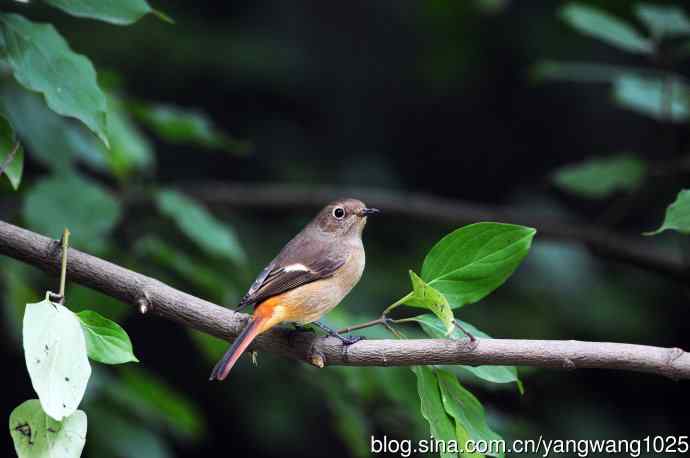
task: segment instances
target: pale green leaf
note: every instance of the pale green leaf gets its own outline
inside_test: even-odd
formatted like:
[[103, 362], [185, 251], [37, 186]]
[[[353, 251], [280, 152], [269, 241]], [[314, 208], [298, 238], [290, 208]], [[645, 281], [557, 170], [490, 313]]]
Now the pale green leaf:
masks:
[[154, 105], [150, 106], [139, 104], [134, 111], [135, 115], [158, 135], [165, 140], [171, 143], [192, 144], [213, 149], [218, 149], [240, 154], [250, 153], [252, 147], [251, 143], [237, 140], [218, 128], [208, 116], [200, 111], [167, 105]]
[[[437, 440], [448, 442], [456, 440], [455, 428], [447, 414], [444, 408], [437, 380], [432, 369], [426, 366], [416, 366], [411, 369], [415, 374], [417, 378], [417, 387], [421, 405], [421, 411], [422, 415], [429, 424], [431, 435]], [[447, 451], [439, 454], [443, 458], [454, 458], [458, 455]]]
[[121, 212], [119, 202], [107, 192], [94, 182], [86, 180], [73, 174], [66, 174], [40, 180], [30, 189], [24, 201], [22, 212], [25, 221], [31, 229], [49, 236], [56, 237], [61, 233], [65, 227], [69, 227], [72, 233], [75, 246], [93, 247], [104, 241], [105, 237], [119, 220]]
[[173, 219], [182, 232], [192, 240], [210, 256], [223, 257], [238, 263], [243, 263], [245, 259], [245, 254], [233, 229], [228, 225], [218, 220], [202, 206], [183, 194], [172, 190], [162, 190], [156, 196], [156, 202], [159, 209], [163, 214]]
[[652, 41], [639, 34], [631, 25], [599, 9], [579, 3], [570, 3], [561, 9], [560, 14], [561, 18], [571, 26], [580, 32], [591, 37], [623, 50], [635, 53], [651, 54], [655, 50]]
[[404, 303], [409, 306], [427, 309], [433, 312], [440, 320], [443, 324], [446, 330], [445, 335], [450, 334], [454, 328], [454, 317], [453, 312], [445, 296], [432, 287], [427, 284], [416, 274], [410, 270], [409, 273], [411, 280], [413, 290], [409, 295], [404, 298]]
[[624, 75], [615, 80], [613, 91], [615, 101], [619, 106], [660, 121], [683, 122], [687, 121], [690, 116], [690, 87], [681, 81], [680, 77], [674, 76], [663, 79], [637, 76], [633, 75]]
[[96, 80], [96, 73], [91, 63], [87, 58], [72, 51], [66, 41], [50, 24], [34, 23], [17, 14], [0, 14], [0, 30], [4, 39], [7, 59], [16, 80], [26, 88], [43, 94], [49, 107], [60, 115], [77, 118], [90, 128], [108, 146], [106, 130], [106, 99]]
[[635, 11], [640, 20], [646, 25], [656, 39], [690, 34], [690, 22], [681, 7], [668, 5], [660, 5], [643, 3], [637, 5]]
[[13, 189], [17, 190], [21, 182], [24, 162], [24, 153], [23, 148], [16, 136], [13, 128], [9, 121], [4, 116], [0, 115], [0, 177], [6, 175]]
[[[450, 416], [454, 418], [457, 424], [461, 425], [475, 443], [479, 441], [486, 441], [487, 444], [492, 443], [497, 443], [501, 440], [500, 436], [490, 429], [487, 423], [483, 406], [476, 397], [462, 386], [455, 375], [445, 370], [440, 369], [436, 371], [442, 399], [445, 410]], [[499, 450], [488, 450], [487, 454], [493, 456], [504, 456]]]
[[532, 228], [509, 224], [485, 222], [468, 225], [456, 230], [442, 238], [428, 253], [423, 264], [421, 277], [428, 284], [443, 294], [454, 308], [479, 301], [505, 282], [519, 265], [527, 254], [536, 231]]
[[131, 340], [123, 328], [118, 324], [113, 321], [106, 318], [94, 311], [86, 310], [77, 314], [82, 326], [86, 340], [87, 349], [89, 358], [96, 361], [107, 364], [120, 364], [140, 361], [134, 356]]
[[[519, 390], [522, 394], [523, 390], [522, 382], [519, 380], [517, 369], [513, 366], [502, 366], [487, 365], [483, 366], [460, 366], [464, 369], [480, 379], [493, 383], [516, 383]], [[444, 325], [433, 315], [428, 314], [414, 317], [413, 320], [420, 324], [425, 333], [433, 338], [447, 338]], [[490, 336], [467, 322], [459, 321], [463, 328], [475, 337], [491, 339]], [[468, 339], [461, 330], [454, 328], [449, 337], [456, 340]]]
[[38, 303], [27, 304], [23, 321], [23, 343], [26, 363], [33, 387], [39, 397], [43, 410], [50, 416], [59, 421], [75, 412], [83, 397], [91, 372], [87, 354], [86, 343], [79, 320], [75, 314], [62, 305], [53, 303], [46, 299]]
[[612, 157], [591, 159], [582, 163], [564, 166], [556, 170], [552, 177], [554, 184], [564, 190], [580, 196], [591, 198], [605, 198], [618, 191], [632, 191], [638, 188], [647, 174], [647, 164], [642, 160], [630, 155], [621, 155]]
[[87, 429], [87, 416], [83, 411], [77, 410], [60, 422], [46, 415], [37, 399], [33, 399], [24, 402], [12, 411], [9, 420], [10, 432], [18, 458], [79, 458], [85, 445]]
[[667, 230], [674, 230], [686, 235], [690, 233], [690, 190], [682, 190], [678, 195], [675, 201], [671, 204], [667, 208], [664, 220], [660, 228], [652, 232], [645, 233], [644, 235], [655, 235]]
[[44, 0], [45, 2], [70, 14], [79, 17], [95, 19], [118, 25], [127, 25], [132, 24], [148, 13], [152, 13], [152, 9], [145, 0]]

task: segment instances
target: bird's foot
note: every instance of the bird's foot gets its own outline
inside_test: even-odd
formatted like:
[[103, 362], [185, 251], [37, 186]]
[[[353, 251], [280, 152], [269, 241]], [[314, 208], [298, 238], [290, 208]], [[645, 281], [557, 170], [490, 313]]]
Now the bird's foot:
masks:
[[354, 344], [362, 340], [364, 340], [367, 338], [365, 336], [355, 335], [343, 335], [336, 333], [332, 336], [338, 338], [344, 346], [349, 346]]

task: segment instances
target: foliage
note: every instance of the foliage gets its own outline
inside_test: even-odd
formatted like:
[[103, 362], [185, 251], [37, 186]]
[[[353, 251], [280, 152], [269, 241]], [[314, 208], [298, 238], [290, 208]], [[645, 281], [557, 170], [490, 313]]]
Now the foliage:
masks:
[[9, 422], [10, 426], [10, 433], [14, 442], [15, 450], [19, 458], [47, 457], [54, 458], [78, 458], [81, 454], [85, 444], [87, 428], [87, 416], [82, 410], [76, 410], [61, 422], [57, 421], [44, 413], [38, 400], [32, 399], [21, 404], [11, 413]]
[[657, 230], [648, 233], [645, 235], [655, 235], [667, 230], [674, 230], [686, 235], [690, 234], [690, 190], [682, 190], [679, 193], [675, 201], [668, 206], [663, 223]]
[[583, 197], [592, 198], [605, 198], [618, 191], [633, 191], [640, 186], [646, 174], [647, 164], [643, 161], [631, 155], [620, 155], [607, 158], [592, 159], [579, 164], [574, 164], [561, 167], [552, 174], [552, 181], [561, 189]]

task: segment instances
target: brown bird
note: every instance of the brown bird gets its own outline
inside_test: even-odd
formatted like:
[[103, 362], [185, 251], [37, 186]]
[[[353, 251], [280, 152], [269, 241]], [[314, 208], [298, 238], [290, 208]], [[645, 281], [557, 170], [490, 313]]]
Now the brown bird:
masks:
[[339, 304], [361, 278], [365, 264], [365, 254], [362, 241], [362, 233], [369, 215], [379, 213], [379, 209], [367, 208], [363, 202], [355, 199], [345, 199], [328, 204], [303, 230], [287, 243], [277, 256], [259, 275], [240, 302], [238, 309], [255, 304], [255, 310], [250, 322], [238, 336], [211, 373], [210, 380], [224, 380], [241, 355], [258, 335], [281, 323], [290, 322], [300, 325], [313, 323], [331, 335], [339, 338], [346, 346], [357, 342], [361, 338], [343, 336], [317, 321], [326, 313]]

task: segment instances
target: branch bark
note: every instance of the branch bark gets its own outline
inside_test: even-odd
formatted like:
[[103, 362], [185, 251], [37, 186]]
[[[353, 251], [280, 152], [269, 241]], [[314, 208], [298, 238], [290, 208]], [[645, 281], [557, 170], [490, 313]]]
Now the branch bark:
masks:
[[[258, 337], [253, 348], [304, 361], [320, 367], [329, 365], [364, 366], [398, 366], [442, 364], [489, 365], [522, 365], [568, 369], [583, 368], [616, 369], [660, 374], [675, 379], [690, 379], [690, 354], [679, 349], [617, 343], [568, 341], [497, 339], [478, 339], [474, 342], [440, 339], [393, 340], [383, 339], [361, 341], [349, 347], [343, 347], [337, 339], [316, 337], [310, 333], [292, 333], [283, 329], [276, 329]], [[248, 317], [173, 288], [157, 280], [76, 250], [69, 249], [68, 274], [71, 280], [138, 307], [141, 312], [154, 314], [227, 340], [233, 339], [243, 328]], [[0, 253], [27, 263], [53, 274], [60, 272], [61, 250], [59, 242], [7, 223], [0, 221]]]
[[510, 209], [499, 206], [481, 205], [418, 193], [394, 192], [378, 189], [319, 186], [302, 186], [291, 184], [269, 183], [247, 183], [204, 182], [181, 184], [185, 191], [210, 205], [217, 205], [225, 207], [255, 207], [272, 208], [321, 207], [323, 203], [345, 196], [359, 198], [371, 206], [380, 208], [387, 214], [395, 214], [425, 221], [434, 221], [459, 225], [482, 221], [494, 221], [519, 224], [535, 227], [541, 236], [580, 243], [588, 247], [594, 254], [661, 274], [682, 282], [690, 281], [690, 271], [676, 252], [662, 248], [652, 241], [644, 241], [639, 238], [627, 237], [597, 226], [564, 221], [526, 211]]

